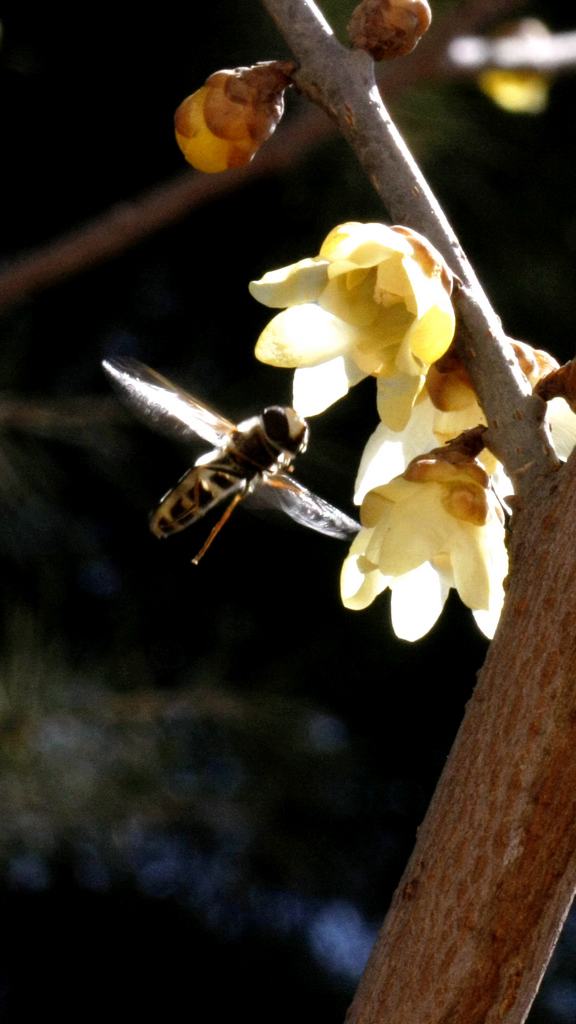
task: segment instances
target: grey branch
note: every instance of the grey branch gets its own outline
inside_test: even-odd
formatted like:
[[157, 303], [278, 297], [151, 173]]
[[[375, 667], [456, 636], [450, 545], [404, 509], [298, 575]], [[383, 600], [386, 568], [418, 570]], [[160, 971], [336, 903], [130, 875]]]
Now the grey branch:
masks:
[[487, 444], [503, 463], [520, 497], [529, 494], [536, 480], [559, 466], [543, 423], [544, 407], [541, 401], [530, 394], [530, 387], [517, 364], [503, 329], [438, 202], [396, 128], [383, 103], [375, 81], [373, 60], [362, 51], [349, 51], [338, 42], [312, 0], [263, 0], [300, 65], [294, 77], [297, 89], [333, 116], [357, 155], [394, 221], [421, 232], [436, 246], [460, 280], [454, 298], [460, 321], [459, 350], [473, 381], [488, 422]]

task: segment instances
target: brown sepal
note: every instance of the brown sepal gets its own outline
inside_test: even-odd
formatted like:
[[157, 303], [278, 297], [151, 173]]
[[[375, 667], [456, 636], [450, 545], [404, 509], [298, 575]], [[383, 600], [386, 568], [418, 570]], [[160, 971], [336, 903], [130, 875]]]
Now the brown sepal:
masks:
[[217, 137], [236, 141], [249, 138], [259, 145], [271, 135], [282, 116], [284, 108], [284, 92], [291, 83], [291, 76], [297, 65], [289, 61], [272, 61], [257, 64], [251, 67], [244, 67], [216, 72], [205, 81], [208, 91], [204, 105], [204, 117], [209, 130]]
[[423, 463], [428, 461], [439, 462], [445, 462], [458, 467], [470, 466], [474, 468], [473, 472], [477, 474], [479, 483], [487, 487], [488, 476], [481, 464], [476, 462], [477, 457], [485, 447], [484, 440], [484, 434], [487, 429], [483, 424], [463, 432], [453, 440], [442, 446], [416, 457], [410, 462], [404, 475], [408, 479], [412, 478], [409, 474], [410, 469], [416, 467], [418, 463]]

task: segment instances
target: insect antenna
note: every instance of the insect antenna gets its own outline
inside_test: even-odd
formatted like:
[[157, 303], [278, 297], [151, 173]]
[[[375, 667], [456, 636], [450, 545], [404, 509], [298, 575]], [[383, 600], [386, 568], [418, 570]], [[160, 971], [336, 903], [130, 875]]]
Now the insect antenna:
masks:
[[198, 553], [191, 561], [193, 565], [198, 565], [201, 559], [209, 548], [217, 535], [230, 517], [234, 509], [244, 497], [244, 492], [241, 491], [235, 494], [220, 519], [212, 529], [207, 539]]

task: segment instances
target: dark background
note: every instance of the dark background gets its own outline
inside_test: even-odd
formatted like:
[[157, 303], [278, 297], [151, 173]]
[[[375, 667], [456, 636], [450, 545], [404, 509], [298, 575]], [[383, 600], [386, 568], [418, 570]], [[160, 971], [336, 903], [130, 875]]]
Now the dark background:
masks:
[[[242, 1009], [254, 1022], [308, 1017], [330, 1024], [340, 1022], [407, 858], [484, 656], [487, 644], [454, 593], [431, 635], [411, 646], [391, 635], [386, 595], [361, 614], [345, 611], [339, 603], [338, 576], [346, 546], [298, 527], [237, 511], [198, 569], [189, 564], [205, 536], [199, 525], [163, 544], [149, 534], [146, 514], [198, 454], [150, 432], [117, 407], [99, 366], [105, 356], [130, 355], [143, 360], [238, 420], [268, 404], [290, 402], [291, 374], [256, 364], [253, 345], [269, 314], [247, 294], [249, 279], [315, 252], [335, 223], [386, 217], [345, 143], [335, 138], [298, 165], [205, 206], [122, 256], [14, 306], [0, 320], [0, 879], [4, 923], [0, 970], [0, 1020], [16, 1023], [50, 1007], [63, 1022], [112, 1008], [146, 1019], [181, 1010], [224, 1019]], [[2, 125], [0, 258], [4, 263], [183, 169], [172, 131], [173, 110], [215, 70], [288, 54], [257, 0], [217, 0], [208, 5], [164, 3], [150, 19], [138, 5], [105, 3], [88, 10], [5, 2], [0, 60]], [[548, 110], [538, 118], [501, 112], [470, 83], [420, 87], [395, 99], [393, 109], [511, 334], [566, 359], [573, 354], [576, 230], [574, 79], [555, 82]], [[312, 424], [312, 443], [297, 472], [306, 485], [349, 512], [356, 465], [377, 416], [369, 380]], [[576, 919], [569, 920], [530, 1024], [576, 1022]], [[528, 8], [556, 29], [571, 28], [554, 2]], [[355, 5], [333, 0], [323, 8], [342, 27]], [[290, 97], [288, 119], [299, 105]]]

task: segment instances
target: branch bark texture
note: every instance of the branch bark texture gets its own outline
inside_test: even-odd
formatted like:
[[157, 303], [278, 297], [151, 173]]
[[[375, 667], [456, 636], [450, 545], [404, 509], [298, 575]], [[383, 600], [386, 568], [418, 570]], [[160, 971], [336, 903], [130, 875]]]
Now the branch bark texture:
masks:
[[541, 425], [544, 407], [531, 397], [499, 322], [441, 210], [391, 121], [375, 89], [371, 61], [363, 53], [350, 53], [341, 46], [307, 0], [264, 0], [300, 63], [296, 85], [334, 117], [357, 153], [394, 219], [423, 233], [440, 250], [461, 281], [454, 298], [459, 318], [459, 347], [488, 418], [490, 445], [511, 472], [522, 499], [514, 519], [509, 591], [499, 629], [406, 870], [348, 1015], [348, 1024], [523, 1024], [576, 889], [576, 671], [574, 667], [576, 648], [576, 524], [569, 511], [576, 500], [576, 460], [559, 469]]
[[375, 81], [373, 60], [362, 51], [349, 51], [337, 41], [312, 0], [262, 0], [282, 32], [300, 66], [294, 77], [297, 89], [332, 115], [355, 151], [395, 222], [417, 229], [437, 247], [461, 282], [455, 293], [455, 305], [462, 325], [460, 351], [488, 420], [487, 444], [503, 463], [519, 495], [527, 496], [538, 478], [559, 466], [543, 424], [544, 406], [531, 394], [529, 384], [520, 370], [499, 319], [495, 313], [438, 202], [396, 128], [383, 103]]
[[572, 460], [517, 518], [510, 583], [503, 618], [409, 862], [347, 1018], [349, 1024], [517, 1024], [524, 1022], [574, 895], [576, 880], [576, 647], [576, 581], [573, 553], [576, 549], [576, 520], [565, 512], [576, 503], [576, 460]]

